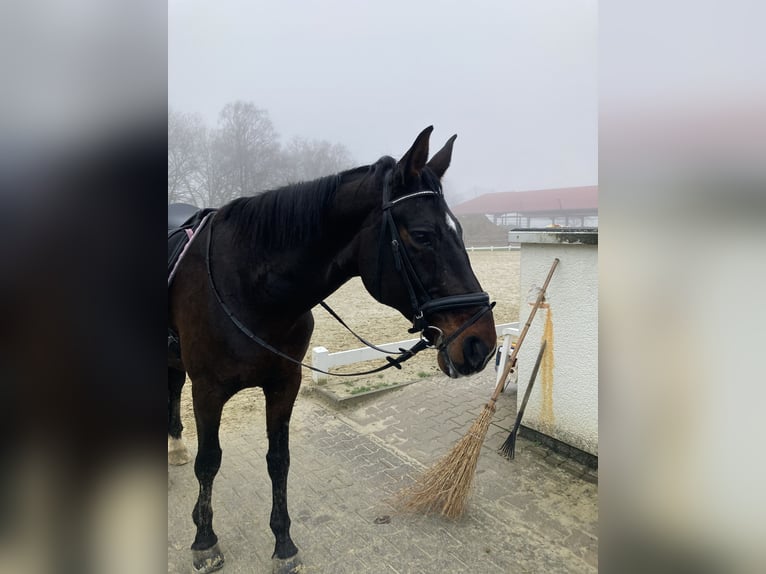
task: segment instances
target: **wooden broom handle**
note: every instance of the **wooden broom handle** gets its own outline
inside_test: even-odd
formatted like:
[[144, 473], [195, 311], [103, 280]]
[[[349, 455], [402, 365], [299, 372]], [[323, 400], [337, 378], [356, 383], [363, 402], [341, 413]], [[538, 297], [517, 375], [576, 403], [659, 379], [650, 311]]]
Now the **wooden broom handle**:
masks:
[[501, 392], [507, 377], [511, 369], [524, 339], [528, 331], [536, 313], [544, 298], [548, 285], [559, 262], [559, 258], [555, 258], [531, 311], [529, 317], [520, 334], [517, 343], [510, 356], [506, 361], [504, 369], [496, 387], [489, 401], [495, 402]]

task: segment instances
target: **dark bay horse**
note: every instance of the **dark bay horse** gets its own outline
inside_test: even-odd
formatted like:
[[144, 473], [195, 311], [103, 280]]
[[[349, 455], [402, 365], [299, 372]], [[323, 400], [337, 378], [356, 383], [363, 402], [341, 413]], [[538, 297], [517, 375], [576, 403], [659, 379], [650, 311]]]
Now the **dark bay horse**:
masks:
[[222, 567], [223, 559], [212, 524], [211, 489], [221, 461], [219, 430], [222, 409], [227, 400], [244, 388], [260, 386], [265, 396], [268, 449], [266, 457], [273, 497], [270, 525], [276, 540], [273, 557], [277, 571], [289, 572], [299, 564], [297, 548], [290, 537], [286, 490], [289, 464], [288, 425], [301, 380], [301, 366], [294, 361], [304, 358], [313, 328], [312, 308], [354, 276], [359, 276], [374, 299], [396, 309], [413, 322], [413, 332], [420, 332], [423, 342], [436, 349], [440, 369], [452, 378], [481, 371], [495, 352], [496, 336], [489, 299], [472, 271], [462, 239], [462, 229], [448, 208], [439, 182], [450, 164], [455, 135], [428, 161], [429, 126], [399, 161], [385, 156], [372, 165], [236, 200], [215, 211], [187, 249], [169, 288], [169, 327], [177, 334], [181, 352], [169, 352], [169, 462], [179, 465], [189, 460], [181, 439], [179, 400], [186, 373], [190, 376], [198, 440], [194, 470], [199, 483], [199, 496], [192, 515], [197, 531], [192, 545], [194, 570], [207, 573]]

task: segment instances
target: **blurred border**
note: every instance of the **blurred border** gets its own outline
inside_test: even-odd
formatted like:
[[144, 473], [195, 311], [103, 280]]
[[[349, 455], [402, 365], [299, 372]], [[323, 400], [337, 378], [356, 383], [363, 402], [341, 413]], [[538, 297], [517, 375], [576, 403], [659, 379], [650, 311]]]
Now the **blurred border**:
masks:
[[766, 15], [763, 5], [751, 2], [649, 2], [600, 4], [600, 341], [601, 567], [607, 572], [764, 572], [766, 461], [764, 455], [762, 344], [766, 339], [766, 313], [760, 299], [766, 272], [766, 193], [764, 49], [760, 25]]
[[[766, 456], [764, 450], [762, 350], [766, 317], [761, 299], [766, 270], [764, 119], [764, 5], [752, 2], [653, 2], [600, 4], [601, 123], [600, 128], [600, 278], [601, 568], [607, 572], [755, 572], [764, 570]], [[0, 10], [3, 89], [0, 94], [0, 363], [2, 378], [0, 409], [0, 571], [165, 571], [165, 374], [160, 355], [164, 298], [158, 233], [166, 204], [160, 193], [166, 167], [166, 6], [155, 2], [31, 1], [4, 4]]]
[[160, 238], [165, 210], [166, 98], [166, 5], [152, 2], [40, 1], [4, 3], [0, 11], [0, 52], [3, 65], [3, 88], [0, 92], [0, 280], [0, 368], [2, 372], [0, 486], [0, 570], [23, 572], [161, 572], [166, 570], [165, 484], [166, 384], [161, 354], [164, 296]]

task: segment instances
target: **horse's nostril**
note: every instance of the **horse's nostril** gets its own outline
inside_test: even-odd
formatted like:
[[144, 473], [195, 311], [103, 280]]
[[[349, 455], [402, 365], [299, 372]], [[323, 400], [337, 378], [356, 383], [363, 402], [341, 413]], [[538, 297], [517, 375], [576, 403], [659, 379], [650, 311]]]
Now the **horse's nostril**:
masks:
[[489, 355], [490, 349], [482, 340], [474, 336], [470, 336], [465, 339], [463, 346], [463, 351], [465, 363], [470, 368], [471, 372], [480, 370], [486, 364], [486, 360]]

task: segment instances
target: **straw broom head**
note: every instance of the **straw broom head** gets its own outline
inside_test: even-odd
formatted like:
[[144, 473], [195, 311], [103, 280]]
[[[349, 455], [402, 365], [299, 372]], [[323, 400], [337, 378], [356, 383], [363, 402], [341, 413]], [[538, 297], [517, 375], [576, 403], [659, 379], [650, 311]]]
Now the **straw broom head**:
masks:
[[418, 478], [414, 485], [400, 491], [395, 496], [394, 504], [404, 512], [432, 513], [437, 512], [450, 519], [458, 518], [462, 514], [470, 492], [480, 452], [495, 410], [494, 400], [490, 400], [464, 437], [459, 440], [448, 454], [443, 457], [433, 466]]

